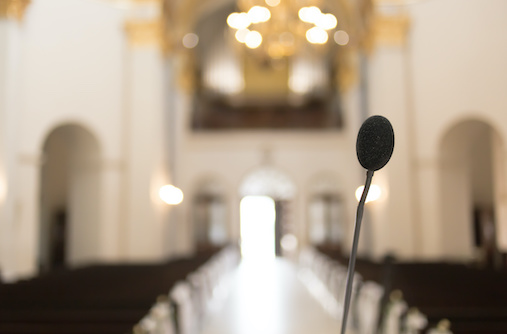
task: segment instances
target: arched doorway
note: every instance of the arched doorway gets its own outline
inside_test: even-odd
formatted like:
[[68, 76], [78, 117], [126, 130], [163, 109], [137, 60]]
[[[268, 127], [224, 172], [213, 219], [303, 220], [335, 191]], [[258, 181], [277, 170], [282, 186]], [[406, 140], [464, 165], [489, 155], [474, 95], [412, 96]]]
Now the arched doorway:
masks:
[[[274, 253], [273, 256], [282, 256], [286, 250], [289, 251], [294, 242], [293, 229], [291, 215], [291, 207], [296, 191], [296, 187], [290, 178], [282, 172], [272, 167], [264, 167], [254, 171], [246, 176], [241, 184], [239, 193], [242, 198], [240, 211], [241, 217], [241, 243], [249, 245], [255, 244], [255, 247], [273, 249]], [[258, 213], [259, 220], [247, 219], [253, 215], [248, 212]], [[265, 236], [267, 229], [265, 225], [271, 226], [272, 223], [273, 228], [269, 228], [271, 236]], [[266, 240], [271, 240], [275, 245], [265, 245]], [[258, 254], [265, 254], [264, 250], [259, 250]], [[262, 239], [255, 239], [255, 236], [262, 236]], [[259, 229], [255, 230], [255, 225], [258, 225]], [[246, 240], [250, 237], [254, 238]], [[245, 254], [242, 249], [243, 256]]]
[[477, 259], [480, 263], [491, 265], [500, 259], [496, 243], [496, 200], [495, 184], [502, 177], [497, 173], [501, 172], [495, 165], [495, 152], [503, 152], [501, 141], [497, 133], [489, 124], [476, 120], [466, 120], [452, 127], [444, 136], [440, 146], [442, 211], [443, 252], [449, 259], [466, 260]]
[[39, 267], [42, 272], [64, 267], [70, 265], [76, 265], [92, 261], [96, 258], [98, 250], [100, 188], [99, 175], [99, 145], [95, 137], [80, 125], [60, 125], [47, 136], [43, 146], [44, 162], [41, 168], [40, 207]]

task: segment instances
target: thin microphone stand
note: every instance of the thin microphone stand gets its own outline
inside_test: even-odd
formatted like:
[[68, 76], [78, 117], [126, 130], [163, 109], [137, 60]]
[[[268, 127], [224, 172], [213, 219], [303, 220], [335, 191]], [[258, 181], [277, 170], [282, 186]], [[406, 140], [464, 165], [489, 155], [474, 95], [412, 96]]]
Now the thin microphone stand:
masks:
[[368, 170], [366, 176], [366, 180], [363, 192], [357, 208], [356, 218], [352, 248], [349, 263], [347, 276], [346, 291], [345, 295], [343, 313], [341, 330], [341, 334], [345, 334], [352, 290], [352, 286], [355, 267], [356, 258], [357, 250], [359, 239], [360, 230], [366, 198], [373, 178], [374, 171]]

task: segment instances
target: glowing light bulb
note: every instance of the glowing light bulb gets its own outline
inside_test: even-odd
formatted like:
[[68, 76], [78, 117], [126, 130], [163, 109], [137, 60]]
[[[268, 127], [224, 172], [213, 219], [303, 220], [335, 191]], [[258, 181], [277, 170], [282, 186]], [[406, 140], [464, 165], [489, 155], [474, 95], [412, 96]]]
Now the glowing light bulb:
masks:
[[339, 30], [335, 32], [334, 37], [335, 42], [339, 45], [344, 46], [348, 44], [350, 39], [348, 33], [342, 30]]
[[[381, 189], [378, 185], [372, 184], [370, 187], [368, 194], [366, 198], [366, 203], [378, 200], [380, 197], [382, 193]], [[365, 185], [358, 187], [355, 193], [355, 196], [358, 201], [360, 201], [363, 192], [364, 186]]]
[[308, 41], [309, 42], [313, 44], [324, 44], [326, 43], [328, 39], [328, 35], [326, 31], [321, 28], [317, 27], [313, 27], [306, 32], [306, 37]]
[[271, 13], [268, 8], [260, 6], [253, 6], [247, 13], [249, 21], [254, 24], [268, 21], [271, 17]]
[[308, 7], [302, 7], [298, 12], [298, 17], [304, 22], [308, 22]]
[[330, 30], [336, 28], [337, 24], [337, 20], [335, 16], [333, 14], [327, 13], [329, 14], [321, 14], [318, 19], [314, 22], [316, 26], [325, 30]]
[[281, 239], [281, 245], [284, 250], [289, 251], [293, 251], [297, 249], [298, 241], [298, 239], [292, 234], [285, 234]]
[[196, 47], [199, 41], [199, 39], [197, 35], [193, 33], [187, 33], [183, 38], [182, 42], [185, 48], [187, 48], [191, 49]]
[[237, 30], [236, 34], [235, 32], [235, 37], [237, 41], [241, 43], [245, 43], [246, 38], [247, 34], [251, 31], [248, 29], [239, 29], [241, 30]]
[[304, 7], [299, 10], [298, 15], [300, 19], [304, 22], [311, 23], [316, 23], [322, 15], [321, 11], [318, 7], [314, 6], [309, 6], [311, 7]]
[[258, 48], [262, 43], [262, 35], [258, 32], [253, 30], [249, 32], [248, 33], [245, 38], [245, 42], [246, 46], [252, 49]]
[[176, 205], [180, 204], [183, 200], [184, 196], [182, 191], [178, 188], [172, 185], [165, 185], [160, 188], [159, 193], [159, 197], [166, 203], [170, 205]]
[[230, 28], [235, 28], [236, 22], [237, 22], [239, 13], [234, 12], [230, 14], [229, 14], [226, 21]]
[[244, 29], [248, 27], [251, 23], [247, 13], [232, 13], [228, 16], [227, 20], [227, 24], [232, 28], [237, 29]]

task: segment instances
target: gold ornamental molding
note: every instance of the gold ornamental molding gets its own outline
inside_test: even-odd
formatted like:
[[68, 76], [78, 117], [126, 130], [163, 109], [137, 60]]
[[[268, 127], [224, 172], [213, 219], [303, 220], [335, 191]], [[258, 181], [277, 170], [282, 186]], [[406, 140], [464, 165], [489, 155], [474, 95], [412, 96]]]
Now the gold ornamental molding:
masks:
[[[164, 10], [169, 0], [99, 0], [103, 3], [118, 8], [126, 10], [131, 17], [124, 22], [124, 30], [129, 44], [133, 47], [155, 47], [165, 52], [168, 47], [167, 34], [165, 12]], [[145, 13], [150, 13], [147, 17]]]
[[373, 0], [376, 5], [381, 6], [400, 6], [398, 7], [412, 5], [428, 1], [429, 0]]
[[0, 19], [14, 19], [20, 21], [23, 19], [26, 9], [32, 0], [0, 0]]
[[[164, 13], [165, 1], [161, 0], [106, 0], [126, 5], [126, 8], [132, 8], [134, 16], [126, 20], [125, 25], [125, 30], [129, 44], [134, 47], [155, 47], [165, 51], [167, 43], [166, 29]], [[139, 16], [139, 14], [146, 13], [146, 9], [148, 9], [149, 16], [143, 15]], [[139, 12], [138, 9], [143, 9], [144, 7], [145, 10]]]
[[104, 3], [121, 8], [127, 8], [138, 5], [162, 4], [162, 0], [103, 0]]
[[158, 4], [162, 3], [162, 0], [130, 0], [131, 2], [141, 4], [156, 3], [160, 3]]
[[378, 6], [400, 6], [405, 4], [406, 2], [406, 0], [373, 0], [373, 3]]
[[131, 45], [135, 47], [147, 47], [154, 46], [163, 48], [165, 42], [164, 25], [161, 18], [156, 19], [142, 20], [130, 20], [126, 22], [125, 27], [126, 32], [128, 40]]
[[401, 46], [405, 44], [410, 26], [410, 19], [408, 15], [404, 13], [394, 14], [395, 15], [378, 14], [374, 17], [373, 32], [375, 40], [378, 45]]

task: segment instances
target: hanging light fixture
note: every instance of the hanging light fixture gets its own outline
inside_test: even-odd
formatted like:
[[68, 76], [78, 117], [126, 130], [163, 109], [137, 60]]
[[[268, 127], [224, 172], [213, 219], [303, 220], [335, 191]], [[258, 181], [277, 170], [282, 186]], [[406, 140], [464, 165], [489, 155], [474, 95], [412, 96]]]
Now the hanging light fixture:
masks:
[[244, 1], [238, 0], [238, 8], [244, 11], [231, 13], [227, 18], [227, 25], [232, 29], [237, 42], [245, 45], [250, 49], [259, 49], [270, 58], [279, 59], [293, 55], [298, 49], [307, 45], [325, 45], [331, 40], [342, 46], [347, 44], [349, 40], [344, 37], [345, 31], [337, 35], [334, 31], [338, 25], [338, 21], [335, 15], [323, 12], [319, 7], [313, 5], [309, 6], [300, 6], [300, 1], [282, 0], [256, 0]]

